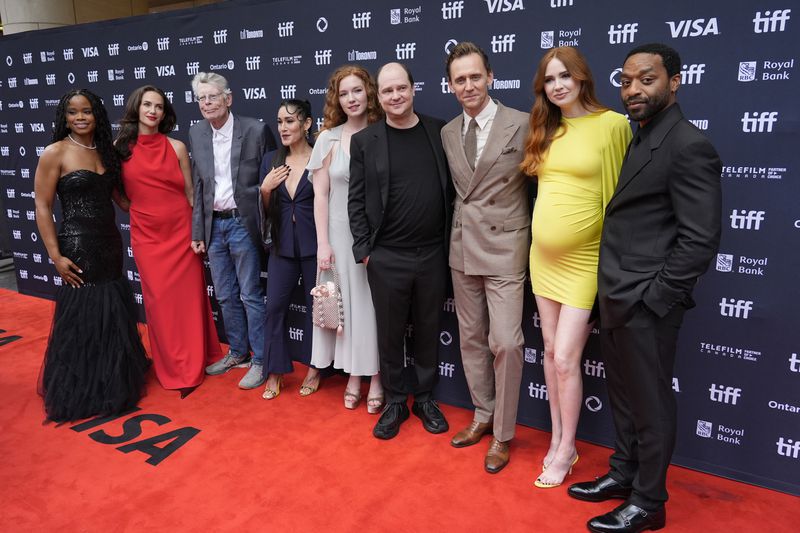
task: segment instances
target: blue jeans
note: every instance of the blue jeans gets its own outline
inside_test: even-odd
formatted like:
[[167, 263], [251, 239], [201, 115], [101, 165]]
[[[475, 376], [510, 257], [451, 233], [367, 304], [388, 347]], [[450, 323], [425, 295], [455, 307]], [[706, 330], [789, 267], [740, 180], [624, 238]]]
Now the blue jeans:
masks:
[[216, 293], [216, 297], [222, 312], [226, 335], [230, 348], [230, 352], [236, 356], [248, 354], [248, 342], [253, 351], [253, 363], [263, 364], [265, 304], [264, 287], [260, 280], [261, 262], [259, 252], [239, 216], [226, 219], [214, 219], [208, 251], [211, 273]]

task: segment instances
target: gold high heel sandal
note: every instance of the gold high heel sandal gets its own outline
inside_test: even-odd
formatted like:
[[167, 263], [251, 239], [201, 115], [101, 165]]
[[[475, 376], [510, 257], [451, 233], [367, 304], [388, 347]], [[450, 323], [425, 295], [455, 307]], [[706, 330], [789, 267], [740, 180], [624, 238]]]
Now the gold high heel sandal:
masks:
[[280, 376], [276, 383], [275, 389], [270, 389], [268, 384], [263, 392], [262, 397], [267, 400], [271, 400], [276, 398], [280, 395], [283, 380], [283, 376]]
[[[574, 465], [579, 461], [579, 456], [576, 452], [576, 455], [569, 468], [568, 472], [560, 482], [552, 483], [541, 481], [541, 474], [534, 482], [534, 486], [545, 489], [554, 488], [562, 485], [567, 475], [571, 475]], [[547, 467], [543, 467], [542, 474]]]

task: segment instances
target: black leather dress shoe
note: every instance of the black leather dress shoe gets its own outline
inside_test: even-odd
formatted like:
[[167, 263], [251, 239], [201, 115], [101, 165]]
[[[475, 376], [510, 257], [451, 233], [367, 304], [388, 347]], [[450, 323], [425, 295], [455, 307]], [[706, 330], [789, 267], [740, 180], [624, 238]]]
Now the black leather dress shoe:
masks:
[[612, 499], [627, 499], [631, 493], [632, 488], [621, 485], [607, 474], [598, 478], [592, 482], [582, 482], [571, 485], [568, 489], [569, 496], [580, 500], [594, 502], [600, 502]]
[[647, 511], [635, 505], [625, 502], [610, 512], [591, 519], [587, 524], [588, 530], [597, 533], [638, 533], [643, 531], [660, 529], [665, 526], [666, 514], [664, 507], [657, 511]]
[[449, 430], [449, 426], [444, 416], [435, 401], [430, 400], [422, 402], [414, 402], [412, 406], [412, 412], [421, 419], [423, 426], [428, 432], [436, 434], [442, 433]]
[[400, 425], [409, 418], [409, 411], [406, 403], [388, 403], [384, 409], [376, 425], [373, 430], [373, 435], [377, 438], [387, 440], [393, 438], [399, 433]]

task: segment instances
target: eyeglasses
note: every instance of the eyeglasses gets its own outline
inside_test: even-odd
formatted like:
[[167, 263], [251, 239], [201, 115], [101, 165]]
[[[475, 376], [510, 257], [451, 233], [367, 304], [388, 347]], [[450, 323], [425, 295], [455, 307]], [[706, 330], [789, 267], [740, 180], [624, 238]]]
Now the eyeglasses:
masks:
[[222, 92], [218, 92], [220, 93], [211, 94], [200, 96], [195, 96], [195, 101], [199, 103], [209, 102], [210, 103], [215, 103], [226, 93]]

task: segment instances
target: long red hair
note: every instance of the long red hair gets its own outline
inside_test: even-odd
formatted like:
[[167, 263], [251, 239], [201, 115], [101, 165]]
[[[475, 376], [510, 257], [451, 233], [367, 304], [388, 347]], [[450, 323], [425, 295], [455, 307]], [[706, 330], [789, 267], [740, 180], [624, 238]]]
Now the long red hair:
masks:
[[383, 113], [377, 98], [377, 87], [376, 83], [368, 71], [359, 65], [346, 64], [336, 69], [331, 76], [328, 83], [323, 114], [324, 118], [322, 130], [331, 129], [347, 121], [347, 116], [342, 109], [339, 100], [339, 87], [341, 82], [345, 77], [353, 75], [362, 80], [367, 94], [367, 120], [370, 125], [383, 117]]
[[544, 88], [545, 73], [548, 65], [554, 58], [562, 62], [573, 79], [581, 82], [578, 99], [582, 106], [591, 112], [608, 109], [598, 101], [595, 93], [594, 82], [589, 66], [584, 56], [575, 47], [557, 47], [547, 51], [539, 63], [533, 84], [535, 100], [530, 113], [529, 126], [529, 132], [525, 145], [525, 157], [519, 168], [530, 176], [536, 175], [552, 142], [556, 137], [562, 116], [560, 108], [548, 100]]

